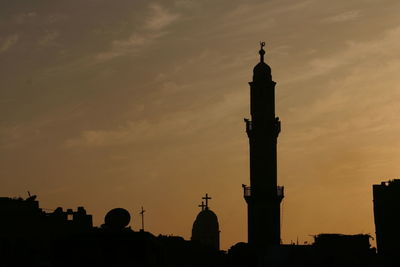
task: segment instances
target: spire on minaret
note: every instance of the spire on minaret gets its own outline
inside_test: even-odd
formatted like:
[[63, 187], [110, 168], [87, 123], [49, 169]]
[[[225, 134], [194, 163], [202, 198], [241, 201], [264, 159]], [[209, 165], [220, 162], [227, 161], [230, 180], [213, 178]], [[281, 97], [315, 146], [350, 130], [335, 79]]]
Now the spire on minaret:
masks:
[[268, 81], [272, 81], [271, 70], [271, 68], [265, 62], [265, 61], [264, 57], [266, 53], [264, 49], [265, 45], [265, 42], [260, 42], [260, 48], [259, 52], [260, 58], [260, 62], [254, 67], [253, 72], [253, 82], [257, 83], [261, 82], [262, 84], [267, 79]]
[[264, 57], [265, 53], [266, 53], [264, 49], [263, 49], [265, 45], [265, 42], [261, 42], [260, 40], [260, 47], [261, 47], [259, 51], [260, 57], [260, 62], [264, 62]]

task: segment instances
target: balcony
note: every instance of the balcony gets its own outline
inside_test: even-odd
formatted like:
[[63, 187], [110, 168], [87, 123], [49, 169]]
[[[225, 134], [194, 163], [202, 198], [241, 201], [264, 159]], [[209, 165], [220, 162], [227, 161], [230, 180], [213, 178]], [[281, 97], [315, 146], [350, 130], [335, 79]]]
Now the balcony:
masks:
[[[244, 197], [245, 199], [249, 199], [252, 196], [251, 187], [243, 184], [242, 185]], [[281, 201], [284, 197], [284, 187], [282, 186], [277, 186], [277, 198]]]
[[242, 186], [243, 188], [244, 195], [245, 199], [246, 197], [250, 197], [251, 195], [251, 187], [249, 186], [247, 186], [243, 184]]
[[282, 186], [277, 186], [277, 194], [278, 198], [282, 199], [284, 196], [284, 187]]

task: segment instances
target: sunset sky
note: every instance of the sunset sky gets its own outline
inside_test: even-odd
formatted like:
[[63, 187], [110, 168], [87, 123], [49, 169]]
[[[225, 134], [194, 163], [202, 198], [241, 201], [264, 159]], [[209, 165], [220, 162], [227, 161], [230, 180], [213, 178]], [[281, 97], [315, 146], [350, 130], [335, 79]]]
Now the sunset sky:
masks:
[[0, 0], [0, 196], [27, 197], [27, 191], [38, 195], [41, 207], [49, 209], [85, 207], [94, 217], [94, 224], [100, 226], [107, 211], [116, 207], [127, 208], [133, 217], [131, 227], [137, 231], [140, 227], [139, 208], [144, 205], [146, 229], [154, 234], [172, 234], [190, 238], [192, 224], [198, 212], [202, 197], [206, 192], [211, 196], [210, 207], [218, 215], [221, 231], [221, 248], [227, 249], [238, 241], [247, 241], [246, 205], [242, 195], [242, 184], [249, 184], [248, 142], [243, 117], [249, 117], [249, 85], [254, 65], [258, 62], [259, 41], [266, 41], [266, 60], [271, 67], [276, 87], [276, 112], [283, 124], [278, 143], [278, 183], [285, 186], [285, 198], [282, 205], [282, 237], [284, 243], [311, 241], [312, 235], [321, 233], [374, 234], [372, 202], [372, 184], [400, 177], [400, 0], [250, 0], [165, 0], [161, 1], [127, 0], [42, 0], [32, 1]]

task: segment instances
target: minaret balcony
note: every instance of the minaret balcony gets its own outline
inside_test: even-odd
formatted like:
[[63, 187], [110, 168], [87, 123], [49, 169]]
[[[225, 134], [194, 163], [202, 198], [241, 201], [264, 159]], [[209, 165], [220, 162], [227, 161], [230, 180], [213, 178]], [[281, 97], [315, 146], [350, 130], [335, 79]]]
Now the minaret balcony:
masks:
[[284, 197], [284, 186], [277, 186], [277, 196], [280, 203]]
[[242, 185], [244, 191], [244, 195], [245, 199], [246, 197], [250, 197], [251, 195], [251, 188], [250, 186]]
[[[246, 201], [248, 201], [252, 196], [252, 192], [251, 187], [246, 185], [242, 184], [243, 191], [243, 195]], [[277, 195], [276, 195], [278, 200], [281, 201], [284, 197], [284, 186], [277, 186]]]
[[251, 198], [251, 187], [249, 186], [247, 186], [243, 184], [242, 185], [244, 196], [244, 197], [247, 203], [249, 203], [249, 202]]

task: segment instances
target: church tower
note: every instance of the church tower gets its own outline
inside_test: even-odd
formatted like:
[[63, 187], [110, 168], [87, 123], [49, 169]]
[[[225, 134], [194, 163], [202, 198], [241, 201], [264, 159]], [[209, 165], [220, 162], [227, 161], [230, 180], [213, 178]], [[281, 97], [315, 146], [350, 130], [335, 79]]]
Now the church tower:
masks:
[[277, 139], [281, 128], [281, 124], [278, 117], [275, 117], [275, 83], [272, 79], [271, 73], [271, 69], [264, 61], [265, 50], [263, 49], [266, 43], [262, 42], [260, 52], [260, 62], [254, 67], [253, 74], [253, 81], [249, 83], [250, 87], [250, 103], [251, 119], [245, 119], [246, 127], [246, 131], [249, 139], [250, 151], [250, 186], [243, 185], [244, 197], [248, 206], [248, 241], [250, 245], [260, 249], [281, 244], [280, 231], [280, 203], [283, 198], [283, 187], [277, 186]]

